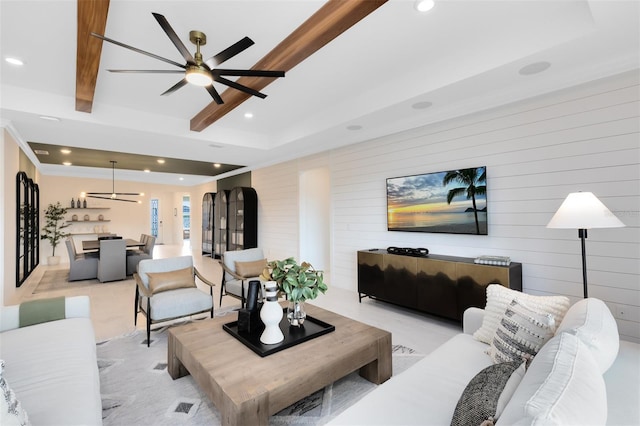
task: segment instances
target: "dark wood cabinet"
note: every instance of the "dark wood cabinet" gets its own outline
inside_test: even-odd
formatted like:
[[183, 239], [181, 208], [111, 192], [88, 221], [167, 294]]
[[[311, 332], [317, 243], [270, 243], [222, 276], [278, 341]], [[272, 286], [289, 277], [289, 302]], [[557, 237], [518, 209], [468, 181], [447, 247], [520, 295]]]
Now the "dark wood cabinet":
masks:
[[215, 193], [206, 193], [203, 195], [202, 206], [202, 255], [213, 255], [213, 239], [214, 217], [214, 203]]
[[221, 190], [216, 193], [214, 197], [213, 212], [213, 243], [211, 256], [215, 258], [221, 258], [221, 255], [227, 250], [228, 232], [228, 202], [229, 190]]
[[235, 187], [230, 191], [228, 199], [228, 238], [227, 251], [240, 250], [257, 247], [257, 213], [258, 209], [257, 202], [257, 195], [255, 189], [248, 187]]
[[394, 254], [390, 254], [385, 250], [358, 250], [358, 289], [360, 300], [367, 296], [439, 316], [461, 321], [463, 312], [470, 306], [484, 308], [486, 303], [486, 288], [489, 284], [496, 283], [518, 291], [522, 291], [522, 264], [513, 262], [508, 266], [499, 266], [475, 264], [473, 258], [437, 255], [430, 255], [426, 257], [416, 257]]

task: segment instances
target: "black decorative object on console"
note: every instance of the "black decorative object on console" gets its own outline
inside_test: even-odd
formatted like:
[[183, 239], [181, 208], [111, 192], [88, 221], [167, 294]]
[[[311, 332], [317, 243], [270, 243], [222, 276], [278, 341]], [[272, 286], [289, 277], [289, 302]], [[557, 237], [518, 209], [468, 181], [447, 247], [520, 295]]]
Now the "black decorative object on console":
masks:
[[238, 310], [238, 321], [237, 326], [239, 332], [253, 333], [257, 333], [264, 329], [264, 325], [260, 319], [259, 312], [260, 314], [260, 306], [258, 302], [258, 298], [260, 285], [260, 281], [256, 280], [250, 280], [247, 295], [246, 308]]
[[391, 246], [387, 248], [387, 252], [391, 254], [402, 255], [412, 256], [419, 257], [428, 257], [429, 250], [425, 248], [400, 248]]

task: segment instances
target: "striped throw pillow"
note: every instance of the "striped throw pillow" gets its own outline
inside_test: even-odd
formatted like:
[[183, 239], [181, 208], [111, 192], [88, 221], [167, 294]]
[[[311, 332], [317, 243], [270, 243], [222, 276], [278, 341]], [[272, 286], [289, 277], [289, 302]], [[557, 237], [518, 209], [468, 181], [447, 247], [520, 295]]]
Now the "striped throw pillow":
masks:
[[488, 351], [494, 363], [525, 360], [529, 363], [547, 341], [553, 337], [556, 327], [554, 316], [549, 313], [539, 312], [530, 308], [516, 299], [513, 299], [507, 308], [499, 323]]

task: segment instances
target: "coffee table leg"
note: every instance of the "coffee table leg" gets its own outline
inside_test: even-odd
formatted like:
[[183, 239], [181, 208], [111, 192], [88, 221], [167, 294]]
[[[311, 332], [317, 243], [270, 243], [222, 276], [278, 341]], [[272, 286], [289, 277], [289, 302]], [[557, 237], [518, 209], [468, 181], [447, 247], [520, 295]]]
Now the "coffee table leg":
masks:
[[380, 384], [384, 382], [390, 378], [392, 374], [392, 355], [391, 334], [389, 333], [377, 340], [377, 359], [359, 369], [359, 374], [364, 378], [373, 383]]
[[183, 365], [176, 355], [177, 351], [177, 347], [179, 344], [172, 334], [169, 331], [168, 338], [167, 370], [169, 374], [174, 380], [184, 376], [189, 375], [188, 371]]
[[269, 422], [269, 402], [268, 393], [258, 395], [250, 400], [244, 401], [238, 404], [234, 403], [227, 395], [223, 395], [222, 400], [222, 407], [218, 407], [221, 413], [222, 418], [221, 420], [222, 426], [252, 425], [259, 426], [267, 426]]

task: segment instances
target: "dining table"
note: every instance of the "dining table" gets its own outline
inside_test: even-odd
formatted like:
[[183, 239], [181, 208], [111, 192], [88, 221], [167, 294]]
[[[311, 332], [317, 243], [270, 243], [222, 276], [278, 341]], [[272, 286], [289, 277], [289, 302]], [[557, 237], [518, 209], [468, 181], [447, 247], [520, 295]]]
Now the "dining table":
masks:
[[[83, 240], [82, 243], [82, 247], [84, 251], [99, 251], [100, 247], [100, 240]], [[140, 248], [145, 246], [145, 243], [132, 239], [128, 238], [125, 240], [127, 249], [134, 248]]]

